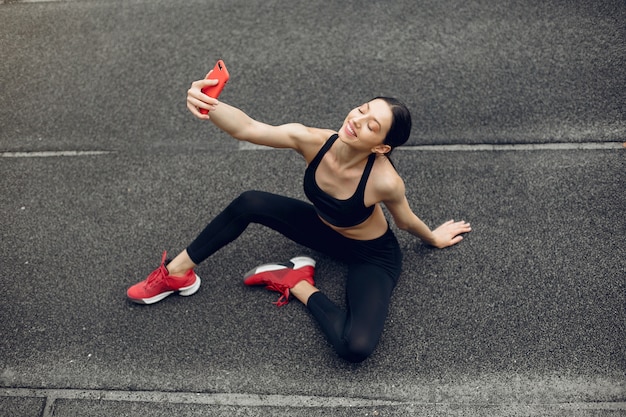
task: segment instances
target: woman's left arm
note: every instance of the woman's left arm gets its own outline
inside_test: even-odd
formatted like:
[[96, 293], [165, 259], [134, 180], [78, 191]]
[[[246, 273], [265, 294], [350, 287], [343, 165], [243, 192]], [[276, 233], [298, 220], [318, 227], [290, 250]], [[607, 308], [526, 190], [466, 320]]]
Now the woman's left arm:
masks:
[[393, 181], [389, 181], [385, 187], [385, 197], [383, 201], [385, 205], [391, 214], [397, 226], [402, 230], [406, 231], [419, 238], [427, 244], [439, 248], [444, 248], [460, 242], [463, 238], [462, 234], [470, 232], [471, 230], [470, 224], [464, 221], [458, 221], [450, 220], [431, 231], [429, 227], [418, 217], [414, 213], [411, 209], [405, 194], [405, 188], [404, 183], [398, 175]]

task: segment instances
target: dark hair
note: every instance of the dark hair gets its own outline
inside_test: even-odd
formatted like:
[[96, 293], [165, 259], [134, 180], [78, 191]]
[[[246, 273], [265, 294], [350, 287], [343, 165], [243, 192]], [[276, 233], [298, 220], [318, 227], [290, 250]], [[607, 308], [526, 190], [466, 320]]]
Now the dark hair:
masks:
[[392, 113], [392, 122], [389, 130], [382, 144], [390, 145], [391, 149], [386, 155], [389, 156], [393, 150], [395, 148], [404, 144], [409, 138], [412, 125], [411, 115], [406, 105], [397, 99], [388, 97], [380, 97], [380, 96], [373, 99], [374, 100], [379, 99], [385, 101], [390, 106]]

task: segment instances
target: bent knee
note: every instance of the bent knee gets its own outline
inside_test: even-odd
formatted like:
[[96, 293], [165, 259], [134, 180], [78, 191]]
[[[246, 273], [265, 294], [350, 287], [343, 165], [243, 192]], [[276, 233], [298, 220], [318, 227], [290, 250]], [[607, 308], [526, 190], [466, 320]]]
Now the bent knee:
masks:
[[264, 193], [260, 191], [252, 190], [241, 192], [237, 198], [232, 201], [231, 206], [235, 209], [242, 212], [248, 212], [256, 210], [264, 204]]
[[235, 200], [236, 201], [241, 204], [254, 204], [263, 199], [264, 192], [255, 190], [248, 190], [241, 193]]
[[354, 363], [358, 363], [362, 362], [368, 358], [374, 352], [377, 345], [378, 340], [372, 340], [368, 338], [360, 338], [348, 341], [345, 352], [341, 356], [348, 361]]

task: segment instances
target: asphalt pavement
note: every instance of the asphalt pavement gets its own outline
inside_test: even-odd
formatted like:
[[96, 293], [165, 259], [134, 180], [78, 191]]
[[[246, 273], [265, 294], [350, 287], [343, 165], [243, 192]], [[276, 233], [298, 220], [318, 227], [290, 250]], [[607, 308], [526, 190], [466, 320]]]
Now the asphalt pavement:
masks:
[[[76, 1], [5, 1], [0, 4], [0, 254], [0, 416], [374, 416], [626, 416], [626, 156], [626, 8], [623, 1], [318, 1]], [[172, 296], [155, 305], [141, 306], [126, 301], [125, 290], [157, 267], [163, 249], [176, 254], [241, 191], [259, 189], [302, 198], [303, 160], [294, 152], [244, 146], [189, 114], [185, 106], [186, 89], [221, 57], [232, 75], [221, 99], [270, 124], [295, 122], [337, 129], [351, 108], [379, 94], [404, 100], [413, 114], [414, 127], [408, 144], [394, 152], [393, 160], [404, 179], [411, 208], [432, 228], [451, 218], [471, 221], [474, 230], [459, 245], [441, 251], [425, 246], [408, 234], [396, 230], [406, 258], [381, 342], [373, 355], [360, 365], [339, 360], [302, 304], [274, 307], [275, 294], [242, 285], [242, 275], [257, 264], [308, 254], [317, 260], [316, 283], [331, 298], [342, 304], [345, 266], [256, 225], [196, 269], [204, 284], [193, 297]]]

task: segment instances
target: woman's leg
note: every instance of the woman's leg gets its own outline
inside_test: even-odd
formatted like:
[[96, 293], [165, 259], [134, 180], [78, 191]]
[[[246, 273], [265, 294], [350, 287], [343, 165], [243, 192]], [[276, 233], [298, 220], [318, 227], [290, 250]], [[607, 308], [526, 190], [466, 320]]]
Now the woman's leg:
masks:
[[347, 312], [341, 309], [321, 292], [314, 292], [309, 295], [307, 306], [339, 356], [351, 362], [360, 362], [366, 359], [374, 350], [382, 334], [395, 281], [388, 270], [372, 264], [353, 264], [349, 268], [346, 287]]
[[234, 200], [212, 221], [206, 227], [192, 243], [186, 249], [189, 260], [195, 264], [199, 264], [221, 248], [239, 237], [250, 223], [257, 223], [272, 228], [295, 242], [316, 250], [324, 251], [335, 233], [320, 221], [312, 205], [303, 201], [261, 191], [246, 191]]
[[191, 259], [188, 254], [186, 249], [181, 252], [175, 258], [166, 265], [166, 268], [170, 276], [179, 277], [185, 275], [187, 271], [195, 267], [196, 265]]
[[174, 276], [181, 275], [206, 259], [221, 248], [234, 240], [241, 235], [250, 223], [257, 223], [265, 225], [295, 240], [300, 234], [298, 225], [306, 225], [311, 223], [311, 210], [315, 212], [311, 205], [302, 201], [270, 193], [258, 191], [246, 191], [230, 203], [219, 215], [215, 217], [186, 249], [176, 256], [167, 266], [169, 273]]

